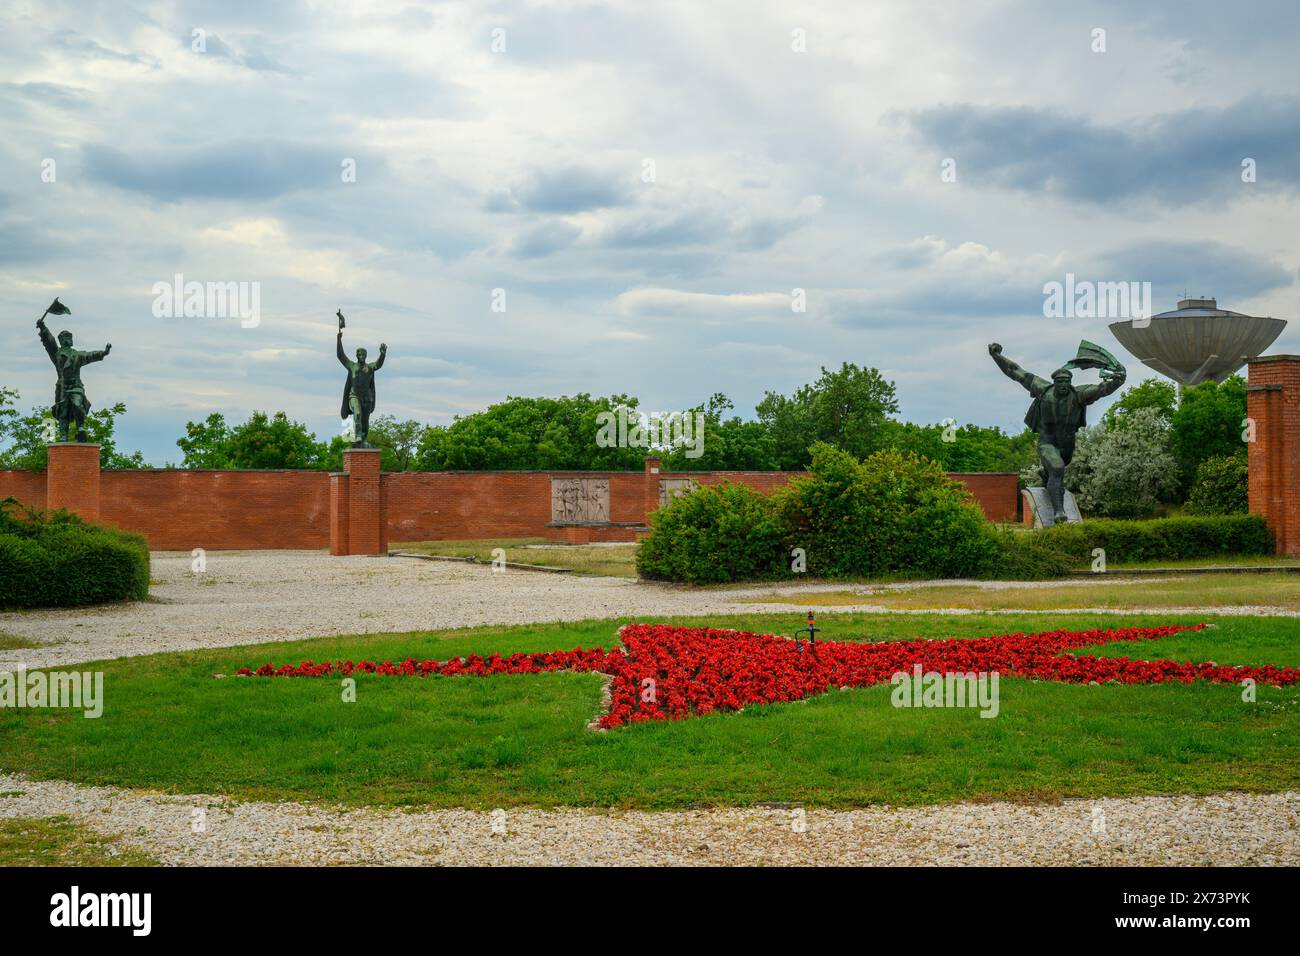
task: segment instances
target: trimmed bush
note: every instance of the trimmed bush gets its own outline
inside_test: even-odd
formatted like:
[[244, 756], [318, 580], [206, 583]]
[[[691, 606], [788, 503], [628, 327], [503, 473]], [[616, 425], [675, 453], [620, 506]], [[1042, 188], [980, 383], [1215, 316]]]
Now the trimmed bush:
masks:
[[895, 574], [934, 577], [967, 577], [988, 575], [997, 562], [1000, 548], [996, 531], [960, 484], [949, 479], [938, 464], [925, 458], [890, 450], [878, 452], [860, 462], [848, 454], [825, 444], [813, 445], [809, 476], [791, 482], [780, 501], [793, 536], [789, 545], [806, 549], [809, 573], [821, 577], [876, 577]]
[[651, 534], [642, 541], [636, 556], [637, 573], [644, 578], [701, 584], [773, 578], [791, 574], [787, 549], [784, 544], [787, 535], [776, 496], [765, 496], [745, 486], [728, 484], [705, 486], [673, 499], [650, 516]]
[[0, 608], [70, 607], [122, 600], [143, 600], [148, 594], [150, 557], [144, 537], [89, 523], [66, 512], [34, 512], [25, 509], [12, 498], [0, 502]]
[[1194, 483], [1187, 502], [1187, 508], [1190, 513], [1200, 515], [1219, 515], [1242, 514], [1248, 512], [1248, 468], [1246, 455], [1239, 454], [1230, 456], [1217, 456], [1206, 459], [1198, 466]]
[[1107, 562], [1112, 564], [1232, 556], [1267, 556], [1275, 553], [1274, 538], [1261, 515], [1247, 514], [1220, 516], [1184, 516], [1147, 520], [1091, 520], [1070, 524], [1059, 524], [1036, 532], [1044, 541], [1065, 553], [1079, 566], [1091, 562], [1093, 548], [1105, 549]]
[[1043, 537], [1040, 531], [1019, 531], [1001, 528], [1001, 549], [996, 567], [990, 576], [1003, 580], [1042, 580], [1058, 578], [1078, 570], [1078, 563], [1058, 544]]
[[803, 549], [809, 575], [832, 578], [908, 575], [935, 577], [987, 576], [996, 573], [1004, 558], [1001, 536], [961, 485], [949, 479], [938, 464], [917, 456], [890, 451], [879, 452], [860, 462], [845, 452], [821, 443], [813, 446], [810, 473], [765, 496], [743, 486], [723, 485], [701, 488], [668, 503], [651, 517], [651, 534], [642, 541], [636, 561], [642, 577], [695, 583], [712, 583], [792, 577], [793, 548]]

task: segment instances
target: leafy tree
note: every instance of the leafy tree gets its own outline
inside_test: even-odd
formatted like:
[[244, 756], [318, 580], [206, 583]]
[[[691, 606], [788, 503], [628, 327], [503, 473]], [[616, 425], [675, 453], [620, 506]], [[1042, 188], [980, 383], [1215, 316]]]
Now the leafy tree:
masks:
[[411, 419], [400, 421], [393, 415], [381, 415], [371, 420], [368, 438], [369, 443], [381, 449], [381, 467], [387, 471], [410, 471], [417, 465], [421, 439], [428, 426]]
[[919, 425], [891, 420], [885, 424], [886, 447], [928, 458], [950, 472], [1018, 472], [1036, 461], [1036, 435], [1027, 429], [1014, 436], [1008, 435], [999, 428], [969, 424], [958, 427], [954, 424]]
[[601, 412], [616, 412], [620, 406], [632, 411], [637, 407], [637, 399], [621, 395], [593, 399], [588, 393], [580, 393], [572, 397], [548, 398], [512, 397], [485, 410], [458, 419], [448, 426], [428, 428], [420, 438], [417, 457], [421, 470], [640, 470], [647, 450], [637, 447], [602, 447], [596, 440], [602, 429]]
[[810, 446], [819, 440], [861, 459], [886, 446], [886, 424], [889, 415], [897, 413], [898, 406], [894, 384], [884, 379], [876, 368], [860, 368], [854, 364], [844, 363], [839, 371], [831, 372], [823, 367], [818, 382], [799, 388], [791, 398], [768, 391], [756, 409], [758, 418], [768, 429], [776, 447], [778, 465], [787, 471], [802, 468], [811, 461]]
[[724, 414], [735, 406], [723, 393], [715, 393], [707, 402], [687, 411], [694, 423], [696, 414], [703, 416], [704, 425], [700, 445], [702, 454], [697, 457], [688, 457], [689, 449], [684, 446], [665, 451], [662, 456], [664, 470], [680, 471], [777, 470], [775, 443], [765, 425], [757, 421], [745, 421], [736, 416], [724, 419]]
[[1211, 381], [1183, 390], [1182, 399], [1172, 417], [1171, 445], [1174, 456], [1177, 461], [1182, 489], [1189, 489], [1202, 462], [1211, 457], [1233, 456], [1243, 449], [1242, 435], [1246, 413], [1246, 381], [1234, 374], [1219, 385]]
[[1142, 382], [1128, 387], [1121, 393], [1119, 397], [1104, 413], [1101, 421], [1107, 428], [1122, 427], [1124, 423], [1124, 416], [1141, 408], [1154, 408], [1165, 424], [1171, 424], [1178, 402], [1178, 395], [1174, 383], [1166, 379], [1148, 378]]
[[[14, 407], [20, 396], [16, 390], [0, 387], [0, 447], [0, 467], [29, 470], [45, 470], [48, 460], [47, 442], [53, 434], [53, 420], [47, 407], [34, 407], [28, 415], [20, 415]], [[126, 404], [119, 402], [114, 405], [93, 409], [84, 422], [88, 442], [101, 444], [101, 467], [107, 469], [148, 468], [141, 452], [126, 453], [118, 449], [115, 436], [117, 418], [126, 413]]]
[[248, 421], [232, 428], [227, 425], [222, 415], [214, 413], [201, 423], [186, 423], [186, 436], [176, 442], [184, 453], [183, 468], [197, 468], [317, 469], [326, 467], [327, 448], [302, 423], [291, 421], [283, 411], [270, 416], [261, 411], [255, 411]]
[[188, 469], [221, 469], [233, 467], [230, 462], [230, 430], [221, 413], [212, 413], [202, 423], [186, 422], [186, 435], [176, 441], [183, 453], [182, 467]]
[[1247, 456], [1245, 452], [1239, 452], [1234, 455], [1206, 458], [1198, 467], [1195, 481], [1187, 501], [1188, 513], [1203, 515], [1243, 514], [1248, 512], [1248, 473]]
[[276, 412], [272, 417], [261, 411], [255, 411], [248, 421], [231, 429], [229, 443], [231, 468], [323, 468], [326, 449], [302, 423], [290, 420], [284, 412]]

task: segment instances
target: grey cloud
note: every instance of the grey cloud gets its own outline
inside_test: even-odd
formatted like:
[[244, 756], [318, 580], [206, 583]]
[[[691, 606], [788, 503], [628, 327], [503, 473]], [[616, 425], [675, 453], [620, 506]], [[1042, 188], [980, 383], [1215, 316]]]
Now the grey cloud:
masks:
[[1222, 307], [1233, 309], [1233, 302], [1291, 285], [1297, 281], [1297, 273], [1263, 257], [1257, 252], [1210, 240], [1168, 240], [1137, 243], [1120, 248], [1099, 258], [1097, 279], [1119, 281], [1151, 281], [1158, 311], [1173, 307], [1185, 290], [1193, 296], [1217, 296]]
[[[1168, 204], [1226, 198], [1245, 189], [1300, 188], [1300, 98], [1254, 96], [1222, 109], [1193, 108], [1155, 116], [1141, 124], [1105, 125], [1088, 117], [1068, 115], [1052, 108], [974, 106], [969, 104], [945, 105], [907, 113], [902, 119], [926, 146], [956, 160], [959, 179], [968, 184], [988, 183], [1016, 191], [1053, 193], [1074, 200], [1101, 203], [1144, 197]], [[1241, 162], [1249, 156], [1258, 163], [1258, 183], [1245, 185], [1241, 180]]]
[[[295, 72], [259, 48], [257, 39], [244, 44], [249, 49], [239, 50], [214, 33], [209, 33], [204, 36], [204, 47], [203, 54], [227, 61], [234, 65], [256, 71], [290, 74]], [[182, 38], [182, 42], [187, 49], [192, 49], [194, 40], [192, 32], [186, 32]]]
[[266, 141], [241, 140], [184, 150], [153, 151], [130, 154], [106, 145], [87, 145], [82, 152], [85, 165], [92, 178], [116, 187], [169, 202], [188, 198], [267, 199], [302, 189], [318, 188], [339, 181], [340, 156], [318, 149]]
[[512, 196], [522, 208], [536, 212], [559, 213], [574, 213], [594, 209], [623, 205], [629, 201], [629, 184], [621, 183], [617, 177], [584, 166], [565, 166], [551, 169], [535, 170], [522, 182], [511, 189]]
[[46, 82], [28, 82], [26, 83], [0, 83], [0, 92], [19, 98], [42, 107], [54, 107], [71, 110], [84, 110], [88, 104], [85, 97], [86, 91], [75, 87]]
[[580, 236], [582, 231], [579, 227], [560, 221], [551, 221], [535, 226], [514, 239], [510, 247], [511, 253], [522, 258], [533, 258], [544, 257], [570, 245]]
[[142, 54], [123, 52], [106, 47], [95, 40], [84, 36], [74, 30], [66, 29], [55, 32], [50, 38], [50, 42], [64, 51], [89, 59], [98, 59], [132, 63], [147, 67], [152, 70], [158, 69], [160, 65], [155, 58]]

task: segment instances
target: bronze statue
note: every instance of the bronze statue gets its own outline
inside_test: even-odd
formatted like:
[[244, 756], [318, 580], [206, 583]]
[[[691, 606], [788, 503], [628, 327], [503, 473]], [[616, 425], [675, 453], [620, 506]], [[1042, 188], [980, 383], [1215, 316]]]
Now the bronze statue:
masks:
[[341, 419], [353, 418], [353, 447], [367, 447], [367, 441], [370, 417], [376, 404], [374, 374], [383, 366], [386, 355], [386, 344], [381, 342], [379, 360], [373, 363], [366, 362], [367, 352], [364, 348], [357, 348], [355, 362], [348, 359], [343, 349], [342, 338], [346, 320], [339, 309], [337, 313], [339, 325], [337, 340], [337, 358], [349, 370], [344, 389], [341, 408]]
[[[1002, 355], [1002, 346], [994, 342], [988, 346], [989, 353], [1005, 375], [1024, 386], [1034, 398], [1024, 423], [1038, 435], [1037, 449], [1049, 499], [1055, 511], [1047, 525], [1064, 518], [1064, 473], [1074, 454], [1077, 431], [1086, 424], [1086, 407], [1121, 387], [1126, 379], [1126, 370], [1112, 355], [1099, 347], [1085, 341], [1080, 344], [1078, 356], [1054, 372], [1050, 381], [1028, 372]], [[1071, 369], [1079, 367], [1100, 367], [1101, 384], [1073, 386]]]
[[56, 369], [57, 375], [55, 398], [51, 411], [59, 426], [60, 441], [68, 442], [71, 429], [75, 426], [75, 440], [79, 442], [87, 441], [83, 425], [91, 406], [86, 397], [79, 370], [85, 365], [103, 360], [111, 351], [111, 342], [101, 350], [82, 351], [73, 348], [73, 334], [68, 330], [59, 331], [57, 344], [45, 324], [46, 314], [68, 315], [71, 311], [56, 298], [36, 323], [40, 339]]

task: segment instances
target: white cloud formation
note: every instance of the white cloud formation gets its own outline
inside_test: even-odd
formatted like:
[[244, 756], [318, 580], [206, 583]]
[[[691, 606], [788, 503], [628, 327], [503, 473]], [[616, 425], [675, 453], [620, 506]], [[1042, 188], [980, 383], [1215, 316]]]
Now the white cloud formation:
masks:
[[[1099, 279], [1153, 278], [1158, 308], [1203, 280], [1226, 306], [1298, 320], [1295, 149], [1285, 125], [1300, 31], [1289, 0], [1264, 3], [1252, 18], [1212, 0], [1164, 7], [1096, 0], [1062, 8], [1021, 0], [989, 5], [836, 2], [795, 9], [780, 0], [446, 3], [430, 9], [379, 4], [136, 2], [38, 4], [21, 0], [0, 10], [0, 347], [3, 384], [20, 387], [26, 404], [48, 401], [51, 373], [31, 324], [55, 293], [70, 305], [79, 342], [113, 341], [112, 359], [86, 373], [93, 403], [128, 402], [121, 440], [159, 463], [180, 458], [174, 444], [187, 418], [278, 409], [333, 435], [340, 372], [333, 358], [334, 309], [348, 314], [347, 346], [391, 347], [379, 386], [379, 411], [443, 422], [511, 394], [636, 393], [647, 408], [686, 408], [721, 390], [746, 414], [766, 389], [788, 392], [844, 360], [876, 366], [898, 382], [903, 412], [918, 420], [958, 419], [1016, 427], [1024, 401], [989, 365], [984, 345], [995, 338], [1027, 365], [1051, 367], [1086, 337], [1109, 342], [1106, 328], [1042, 318], [1041, 283], [1069, 271]], [[179, 273], [201, 281], [260, 282], [262, 324], [153, 318], [150, 287]], [[1140, 130], [1177, 130], [1199, 115], [1221, 131], [1212, 156], [1185, 135], [1162, 163]], [[1236, 153], [1258, 159], [1259, 181], [1240, 183]], [[1091, 29], [1107, 27], [1107, 53], [1090, 52]], [[1300, 321], [1274, 347], [1300, 352]], [[807, 290], [807, 312], [790, 312], [794, 288]], [[507, 312], [491, 311], [492, 290], [506, 290]], [[943, 159], [956, 159], [957, 181], [940, 179]], [[192, 50], [193, 30], [206, 30], [207, 53]], [[793, 29], [805, 30], [806, 53], [791, 49]], [[505, 51], [493, 52], [493, 30], [504, 30]]]

